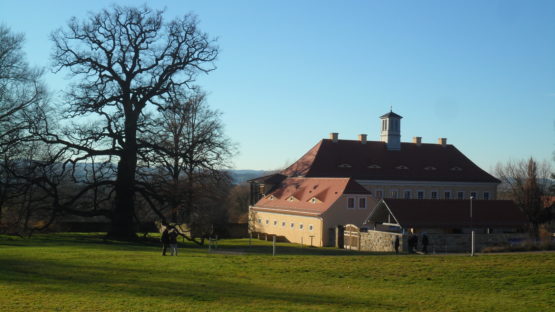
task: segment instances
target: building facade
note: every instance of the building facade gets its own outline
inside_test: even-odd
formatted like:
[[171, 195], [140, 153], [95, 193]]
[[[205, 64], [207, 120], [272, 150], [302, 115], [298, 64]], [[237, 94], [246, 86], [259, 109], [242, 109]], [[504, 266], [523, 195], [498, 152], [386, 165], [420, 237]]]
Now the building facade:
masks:
[[[497, 187], [500, 181], [477, 166], [455, 147], [447, 143], [447, 138], [439, 138], [436, 144], [422, 143], [422, 137], [413, 137], [412, 142], [401, 142], [401, 116], [391, 111], [381, 117], [380, 141], [369, 141], [366, 134], [359, 135], [357, 140], [341, 140], [338, 133], [331, 133], [330, 138], [321, 140], [296, 162], [281, 172], [257, 179], [251, 180], [251, 213], [260, 215], [263, 210], [267, 214], [268, 198], [272, 197], [277, 198], [289, 184], [291, 179], [347, 179], [368, 192], [364, 195], [376, 203], [382, 199], [458, 200], [467, 200], [471, 197], [478, 200], [494, 200], [497, 196]], [[321, 220], [318, 229], [322, 245], [329, 246], [332, 242], [331, 236], [338, 225], [353, 224], [359, 226], [365, 221], [355, 214], [349, 212], [350, 194], [344, 192], [320, 216]], [[256, 217], [251, 222], [251, 230], [260, 233], [270, 233], [271, 226], [265, 226], [265, 219], [260, 223]], [[295, 215], [285, 205], [279, 206], [274, 202], [272, 213], [291, 216]], [[287, 240], [298, 242], [296, 234], [281, 232]]]

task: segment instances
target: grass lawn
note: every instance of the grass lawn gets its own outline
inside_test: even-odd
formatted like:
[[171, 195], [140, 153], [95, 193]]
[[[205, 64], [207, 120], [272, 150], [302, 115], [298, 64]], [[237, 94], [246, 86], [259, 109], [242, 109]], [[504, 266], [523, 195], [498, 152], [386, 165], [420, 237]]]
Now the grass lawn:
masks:
[[103, 242], [101, 234], [65, 234], [37, 235], [30, 239], [0, 236], [0, 311], [555, 311], [555, 252], [494, 255], [479, 255], [472, 258], [466, 255], [379, 255], [330, 249], [302, 248], [289, 244], [278, 244], [278, 255], [272, 258], [270, 242], [253, 240], [253, 247], [248, 247], [248, 240], [226, 240], [220, 242], [218, 253], [208, 253], [206, 249], [182, 243], [179, 257], [161, 257], [159, 245], [152, 243], [139, 243]]

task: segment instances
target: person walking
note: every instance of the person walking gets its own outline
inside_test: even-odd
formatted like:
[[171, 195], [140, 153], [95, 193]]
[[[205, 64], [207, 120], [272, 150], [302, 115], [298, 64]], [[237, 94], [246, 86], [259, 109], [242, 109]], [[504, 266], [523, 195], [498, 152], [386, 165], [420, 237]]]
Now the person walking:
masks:
[[397, 254], [399, 253], [399, 249], [400, 243], [399, 236], [395, 236], [394, 245], [396, 255]]
[[171, 256], [177, 256], [178, 251], [177, 248], [177, 240], [178, 234], [176, 229], [173, 229], [169, 234], [169, 240]]
[[169, 231], [167, 227], [166, 227], [162, 233], [161, 237], [162, 247], [163, 247], [162, 254], [164, 256], [166, 256], [166, 252], [168, 247], [169, 247], [170, 242]]
[[426, 233], [423, 233], [422, 238], [422, 250], [424, 254], [427, 254], [427, 247], [429, 243], [429, 239]]

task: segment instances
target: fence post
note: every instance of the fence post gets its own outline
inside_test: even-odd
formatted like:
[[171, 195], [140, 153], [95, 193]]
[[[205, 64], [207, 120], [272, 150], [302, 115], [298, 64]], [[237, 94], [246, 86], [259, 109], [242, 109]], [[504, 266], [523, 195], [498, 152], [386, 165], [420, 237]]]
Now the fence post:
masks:
[[275, 256], [276, 250], [276, 236], [273, 236], [273, 256]]

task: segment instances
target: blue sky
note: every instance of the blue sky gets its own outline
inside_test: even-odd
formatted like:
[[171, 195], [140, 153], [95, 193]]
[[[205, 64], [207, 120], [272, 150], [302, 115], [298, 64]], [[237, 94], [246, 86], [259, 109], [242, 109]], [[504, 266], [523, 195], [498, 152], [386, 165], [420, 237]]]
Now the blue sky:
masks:
[[[555, 147], [555, 1], [286, 1], [167, 1], [146, 2], [153, 8], [165, 8], [167, 18], [193, 12], [199, 16], [201, 29], [218, 38], [221, 53], [217, 62], [218, 69], [206, 76], [199, 77], [198, 82], [209, 94], [209, 104], [222, 112], [228, 136], [239, 145], [240, 154], [234, 158], [235, 169], [279, 169], [294, 161], [331, 132], [339, 132], [342, 139], [355, 139], [358, 133], [367, 133], [370, 140], [379, 140], [379, 117], [391, 108], [402, 117], [402, 141], [410, 141], [413, 136], [422, 136], [425, 143], [435, 143], [439, 137], [444, 137], [485, 170], [490, 171], [497, 162], [530, 157], [553, 162]], [[63, 26], [73, 16], [81, 18], [113, 3], [135, 5], [138, 1], [29, 1], [1, 0], [0, 5], [0, 22], [26, 36], [25, 50], [31, 64], [47, 67], [52, 46], [48, 36], [54, 30]], [[51, 91], [56, 92], [65, 87], [64, 75], [49, 73], [46, 78]]]

